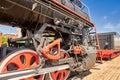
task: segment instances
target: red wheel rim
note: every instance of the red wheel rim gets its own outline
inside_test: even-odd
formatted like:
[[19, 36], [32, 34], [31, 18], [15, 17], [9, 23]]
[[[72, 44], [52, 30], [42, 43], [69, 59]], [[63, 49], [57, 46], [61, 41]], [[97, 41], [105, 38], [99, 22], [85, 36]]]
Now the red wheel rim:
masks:
[[70, 72], [69, 70], [62, 70], [58, 71], [50, 73], [51, 75], [52, 80], [66, 80]]
[[[29, 68], [33, 68], [36, 67], [39, 62], [39, 58], [37, 54], [35, 54], [37, 53], [31, 50], [19, 50], [21, 51], [17, 51], [11, 54], [10, 56], [6, 57], [6, 60], [5, 58], [1, 64], [1, 69], [0, 67], [1, 71], [2, 72], [6, 72], [16, 70], [21, 70]], [[35, 78], [33, 77], [29, 77], [31, 78], [21, 79], [24, 80], [35, 80]], [[38, 80], [43, 80], [43, 77], [45, 76], [41, 75], [39, 77], [38, 75]]]
[[[68, 69], [64, 69], [66, 70], [61, 70], [53, 72], [50, 73], [50, 78], [53, 80], [66, 80], [68, 77], [70, 73], [70, 70]], [[69, 56], [69, 54], [67, 53], [62, 53], [61, 56], [61, 58], [68, 58]]]

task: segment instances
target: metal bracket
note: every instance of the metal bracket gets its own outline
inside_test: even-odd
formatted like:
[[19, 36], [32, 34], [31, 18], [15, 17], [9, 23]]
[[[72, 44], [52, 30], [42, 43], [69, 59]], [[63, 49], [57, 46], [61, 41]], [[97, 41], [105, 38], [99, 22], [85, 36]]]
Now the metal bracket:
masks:
[[44, 24], [43, 25], [39, 30], [34, 36], [35, 39], [39, 42], [41, 38], [42, 34], [45, 30], [47, 28], [47, 24], [46, 23]]

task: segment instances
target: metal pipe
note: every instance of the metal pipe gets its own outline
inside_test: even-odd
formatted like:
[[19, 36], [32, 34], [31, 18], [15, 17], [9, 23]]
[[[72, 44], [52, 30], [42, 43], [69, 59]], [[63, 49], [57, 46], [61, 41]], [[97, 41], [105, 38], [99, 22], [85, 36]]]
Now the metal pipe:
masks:
[[67, 63], [66, 65], [62, 65], [53, 67], [45, 68], [41, 69], [41, 67], [31, 69], [27, 69], [18, 71], [12, 71], [5, 73], [0, 73], [0, 80], [16, 80], [26, 78], [35, 76], [48, 73], [60, 70], [67, 69], [69, 68], [69, 66]]

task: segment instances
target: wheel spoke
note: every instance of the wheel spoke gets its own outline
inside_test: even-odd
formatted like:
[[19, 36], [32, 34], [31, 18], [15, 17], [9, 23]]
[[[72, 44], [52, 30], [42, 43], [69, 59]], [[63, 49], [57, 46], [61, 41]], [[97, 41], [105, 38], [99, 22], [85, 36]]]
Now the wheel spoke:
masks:
[[19, 69], [22, 69], [24, 67], [24, 63], [23, 65], [20, 59], [20, 56], [14, 58], [10, 61], [9, 65], [10, 63], [14, 63]]
[[30, 67], [30, 62], [33, 56], [28, 54], [24, 54], [25, 58], [25, 65], [26, 67]]
[[37, 64], [35, 61], [31, 66], [31, 67], [35, 67]]
[[44, 79], [44, 75], [40, 75], [38, 79], [39, 80], [43, 80]]
[[[64, 69], [66, 70], [61, 70], [53, 72], [52, 71], [49, 75], [51, 80], [66, 80], [69, 74], [70, 74], [70, 70], [68, 69]], [[69, 54], [65, 52], [64, 54], [61, 50], [62, 55], [61, 53], [61, 58], [68, 58], [69, 56]]]
[[63, 78], [64, 78], [69, 74], [69, 70], [64, 70], [63, 74]]
[[[28, 68], [32, 68], [36, 67], [39, 62], [39, 58], [36, 52], [28, 49], [27, 50], [25, 49], [21, 50], [19, 50], [13, 53], [10, 54], [12, 55], [7, 56], [2, 62], [0, 65], [1, 65], [0, 68], [0, 72], [6, 72], [16, 70], [23, 70]], [[39, 80], [43, 80], [44, 76], [45, 75], [41, 75], [36, 78], [34, 77], [30, 77], [25, 79], [20, 79], [23, 80], [37, 80], [35, 79]]]

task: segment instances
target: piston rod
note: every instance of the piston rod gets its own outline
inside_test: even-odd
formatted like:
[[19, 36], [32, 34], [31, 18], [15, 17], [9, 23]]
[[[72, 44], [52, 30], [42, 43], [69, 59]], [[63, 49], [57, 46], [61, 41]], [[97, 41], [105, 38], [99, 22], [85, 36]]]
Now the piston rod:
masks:
[[43, 68], [41, 70], [41, 67], [29, 69], [21, 70], [19, 71], [15, 70], [17, 71], [12, 71], [5, 73], [0, 73], [0, 80], [14, 80], [26, 78], [35, 76], [44, 74], [56, 71], [66, 69], [70, 68], [69, 67], [69, 66], [67, 63], [66, 65], [56, 66], [55, 67]]

